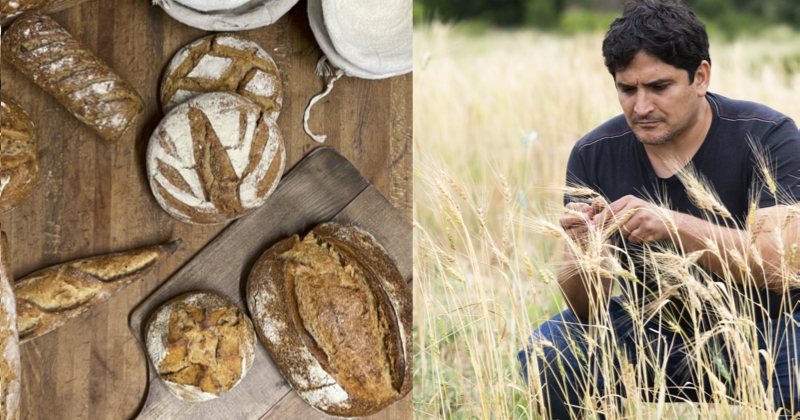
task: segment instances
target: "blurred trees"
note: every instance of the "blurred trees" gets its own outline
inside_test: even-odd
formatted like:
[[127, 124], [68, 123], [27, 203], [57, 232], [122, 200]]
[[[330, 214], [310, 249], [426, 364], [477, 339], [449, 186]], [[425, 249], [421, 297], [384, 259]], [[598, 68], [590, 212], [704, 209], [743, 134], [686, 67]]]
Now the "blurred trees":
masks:
[[[429, 20], [434, 18], [446, 21], [473, 20], [496, 26], [509, 27], [531, 26], [547, 29], [560, 26], [565, 11], [579, 10], [597, 12], [620, 12], [626, 0], [436, 0], [414, 0], [415, 20]], [[760, 28], [776, 24], [786, 24], [800, 30], [800, 2], [796, 0], [682, 0], [710, 26], [731, 36], [742, 31], [756, 31]]]

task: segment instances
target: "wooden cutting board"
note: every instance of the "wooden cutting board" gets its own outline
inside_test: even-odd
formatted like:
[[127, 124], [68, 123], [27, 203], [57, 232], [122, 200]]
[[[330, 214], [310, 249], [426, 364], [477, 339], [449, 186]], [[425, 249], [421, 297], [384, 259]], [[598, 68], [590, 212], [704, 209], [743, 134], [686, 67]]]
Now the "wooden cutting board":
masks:
[[[265, 206], [230, 225], [166, 282], [132, 311], [129, 325], [137, 340], [143, 341], [145, 324], [154, 310], [167, 300], [185, 292], [202, 289], [217, 292], [246, 310], [245, 285], [251, 267], [264, 251], [279, 240], [296, 233], [305, 233], [318, 223], [333, 220], [352, 223], [370, 232], [384, 247], [395, 262], [407, 282], [412, 278], [412, 229], [409, 223], [347, 160], [331, 148], [317, 148], [301, 161], [282, 181]], [[152, 363], [148, 361], [149, 371], [147, 397], [138, 419], [260, 419], [285, 397], [294, 392], [283, 378], [264, 347], [259, 342], [252, 367], [239, 385], [218, 399], [200, 403], [183, 401], [173, 396], [159, 378]]]

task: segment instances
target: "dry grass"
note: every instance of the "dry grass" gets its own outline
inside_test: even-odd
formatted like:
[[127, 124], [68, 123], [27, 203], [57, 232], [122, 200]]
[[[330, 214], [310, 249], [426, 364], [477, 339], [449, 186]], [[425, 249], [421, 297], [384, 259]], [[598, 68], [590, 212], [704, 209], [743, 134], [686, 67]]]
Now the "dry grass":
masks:
[[[533, 407], [542, 402], [539, 383], [528, 389], [517, 372], [516, 354], [537, 325], [564, 309], [555, 280], [565, 234], [555, 221], [560, 214], [566, 160], [575, 141], [592, 128], [620, 112], [611, 78], [603, 67], [600, 49], [602, 34], [563, 38], [530, 32], [493, 32], [477, 37], [458, 32], [458, 28], [436, 24], [414, 29], [415, 249], [415, 346], [414, 405], [417, 418], [537, 418]], [[712, 91], [726, 96], [762, 102], [800, 120], [800, 75], [788, 73], [785, 62], [800, 58], [800, 37], [778, 33], [770, 37], [727, 44], [712, 40]], [[693, 305], [711, 304], [724, 322], [697, 340], [700, 344], [721, 336], [735, 345], [748, 369], [729, 373], [752, 379], [761, 373], [751, 367], [759, 355], [752, 352], [752, 322], [734, 312], [719, 285], [709, 284], [692, 274], [697, 255], [684, 255], [668, 250], [652, 250], [649, 257], [658, 262], [666, 293], [687, 292]], [[738, 405], [719, 400], [696, 404], [645, 404], [632, 399], [626, 401], [628, 417], [648, 418], [772, 418], [760, 381], [752, 380], [738, 391]], [[600, 240], [606, 232], [597, 232], [595, 244], [580, 250], [582, 268], [597, 278], [610, 273], [630, 277], [613, 259], [606, 258]], [[645, 353], [641, 364], [623, 366], [621, 380], [630, 392], [638, 387], [636, 376], [652, 358]], [[725, 218], [722, 207], [699, 179], [695, 192], [714, 213]], [[614, 337], [607, 332], [591, 338], [597, 351], [613, 354]], [[698, 345], [696, 370], [710, 376], [717, 361], [703, 353]], [[788, 268], [797, 256], [793, 238], [780, 238]], [[759, 255], [744, 251], [726, 256], [744, 266]], [[751, 238], [761, 231], [763, 222], [749, 219]], [[624, 256], [625, 250], [611, 250]]]

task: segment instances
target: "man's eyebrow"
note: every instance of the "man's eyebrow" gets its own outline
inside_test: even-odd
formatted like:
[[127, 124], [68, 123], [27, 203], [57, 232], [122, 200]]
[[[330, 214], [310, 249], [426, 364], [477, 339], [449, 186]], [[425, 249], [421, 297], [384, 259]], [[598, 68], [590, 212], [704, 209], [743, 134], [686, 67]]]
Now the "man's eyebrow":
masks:
[[[668, 78], [661, 78], [663, 79], [659, 79], [645, 83], [642, 84], [646, 87], [650, 87], [662, 85], [672, 83], [674, 79]], [[625, 83], [620, 82], [616, 82], [616, 86], [619, 88], [625, 88], [634, 87], [633, 85], [629, 85]]]
[[665, 78], [661, 79], [657, 79], [657, 80], [645, 83], [642, 85], [649, 87], [667, 84], [673, 82], [673, 79], [668, 78]]

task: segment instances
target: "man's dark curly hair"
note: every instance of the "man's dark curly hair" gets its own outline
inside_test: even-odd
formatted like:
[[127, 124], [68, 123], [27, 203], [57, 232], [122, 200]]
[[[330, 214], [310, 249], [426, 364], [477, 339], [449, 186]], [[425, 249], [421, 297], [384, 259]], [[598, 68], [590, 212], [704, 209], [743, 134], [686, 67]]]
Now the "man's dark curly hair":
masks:
[[689, 77], [689, 84], [693, 84], [695, 72], [703, 60], [710, 62], [709, 43], [705, 26], [690, 9], [679, 3], [654, 0], [640, 0], [626, 4], [622, 16], [617, 18], [612, 22], [603, 42], [602, 48], [606, 66], [613, 77], [617, 71], [622, 71], [628, 66], [639, 51], [644, 51], [648, 54], [672, 66], [686, 70]]

